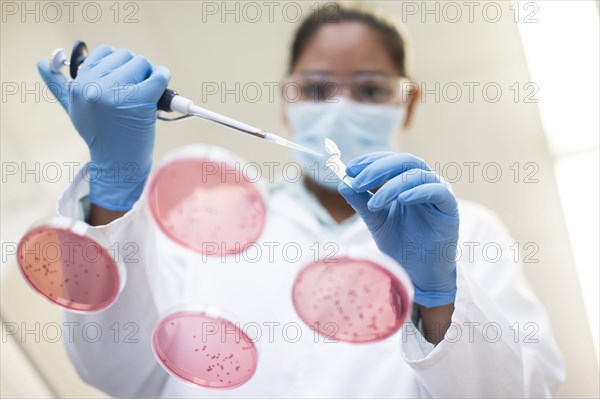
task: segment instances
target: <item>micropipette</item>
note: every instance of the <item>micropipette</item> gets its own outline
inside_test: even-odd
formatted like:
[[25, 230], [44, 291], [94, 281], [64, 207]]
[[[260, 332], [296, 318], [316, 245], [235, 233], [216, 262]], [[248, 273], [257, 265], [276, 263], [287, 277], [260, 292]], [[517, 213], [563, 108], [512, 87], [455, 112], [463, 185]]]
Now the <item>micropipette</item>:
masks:
[[[298, 144], [272, 133], [264, 131], [234, 119], [196, 105], [190, 100], [180, 95], [176, 92], [167, 88], [158, 103], [158, 108], [166, 112], [175, 111], [185, 115], [189, 115], [199, 117], [244, 133], [266, 140], [266, 141], [322, 157], [323, 155], [313, 150]], [[164, 121], [169, 119], [162, 118]]]
[[[196, 116], [222, 125], [243, 133], [257, 137], [273, 143], [322, 157], [322, 154], [274, 134], [262, 130], [215, 112], [209, 110], [196, 105], [190, 100], [180, 95], [175, 91], [167, 88], [158, 101], [157, 105], [158, 111], [170, 112], [175, 111], [184, 115], [171, 119], [158, 116], [159, 119], [167, 121], [181, 119], [190, 116]], [[69, 71], [72, 78], [76, 78], [80, 66], [85, 60], [87, 56], [87, 47], [84, 42], [77, 40], [71, 53], [70, 61], [67, 61], [65, 49], [57, 49], [52, 53], [50, 61], [50, 68], [54, 73], [59, 73], [64, 66], [69, 66]]]

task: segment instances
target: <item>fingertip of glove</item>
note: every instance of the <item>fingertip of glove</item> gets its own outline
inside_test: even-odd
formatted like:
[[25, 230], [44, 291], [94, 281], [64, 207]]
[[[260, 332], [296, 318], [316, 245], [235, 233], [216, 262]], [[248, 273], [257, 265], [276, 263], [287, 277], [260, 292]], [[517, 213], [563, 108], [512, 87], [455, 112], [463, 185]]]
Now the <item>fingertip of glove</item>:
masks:
[[351, 177], [356, 177], [356, 176], [360, 171], [357, 164], [348, 164], [346, 168], [346, 174]]
[[338, 185], [338, 190], [341, 195], [347, 200], [353, 201], [354, 200], [358, 198], [362, 198], [367, 195], [366, 191], [362, 192], [353, 187], [348, 186], [346, 183], [342, 182]]
[[104, 52], [108, 51], [110, 52], [114, 52], [115, 50], [113, 47], [106, 43], [104, 43], [100, 45], [93, 51]]
[[169, 69], [165, 66], [164, 65], [160, 65], [155, 68], [152, 74], [153, 75], [157, 77], [162, 79], [168, 83], [169, 82], [171, 78], [171, 74]]
[[348, 190], [353, 191], [348, 185], [343, 182], [340, 182], [338, 185], [338, 192], [345, 197], [349, 192], [350, 191]]
[[369, 211], [374, 212], [379, 211], [381, 208], [380, 204], [376, 202], [375, 203], [372, 199], [367, 202], [367, 207]]
[[45, 74], [49, 72], [50, 71], [49, 66], [49, 61], [45, 59], [39, 59], [37, 63], [37, 68], [40, 74]]
[[366, 192], [369, 188], [365, 186], [364, 178], [358, 177], [359, 174], [356, 175], [350, 177], [353, 177], [352, 187], [355, 191], [360, 192]]
[[354, 189], [343, 182], [340, 182], [338, 186], [338, 192], [345, 198], [347, 202], [352, 202], [359, 198], [361, 194]]

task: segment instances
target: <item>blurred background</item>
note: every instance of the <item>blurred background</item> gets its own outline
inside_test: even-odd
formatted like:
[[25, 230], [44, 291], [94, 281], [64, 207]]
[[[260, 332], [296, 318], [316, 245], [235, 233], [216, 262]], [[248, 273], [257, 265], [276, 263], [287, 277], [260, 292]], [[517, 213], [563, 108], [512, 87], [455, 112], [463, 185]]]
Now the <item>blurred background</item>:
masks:
[[[376, 6], [405, 26], [414, 55], [413, 76], [424, 92], [413, 124], [400, 141], [401, 150], [416, 153], [450, 181], [459, 197], [481, 203], [498, 213], [513, 233], [529, 282], [549, 313], [556, 338], [567, 366], [567, 380], [558, 393], [558, 397], [599, 397], [598, 350], [599, 281], [598, 232], [599, 42], [597, 1], [439, 2], [373, 1]], [[55, 341], [44, 334], [44, 326], [60, 322], [60, 311], [35, 295], [20, 276], [15, 263], [14, 246], [32, 223], [53, 213], [56, 200], [69, 181], [69, 165], [87, 162], [87, 149], [60, 106], [54, 102], [37, 73], [36, 62], [61, 46], [69, 51], [75, 39], [85, 40], [91, 49], [105, 42], [148, 56], [153, 63], [167, 65], [173, 76], [170, 86], [208, 108], [289, 137], [282, 120], [282, 106], [278, 86], [285, 77], [292, 34], [299, 21], [318, 2], [167, 1], [79, 2], [3, 1], [0, 42], [2, 95], [1, 112], [1, 159], [2, 163], [1, 224], [2, 257], [0, 317], [2, 322], [1, 361], [1, 397], [101, 397], [105, 395], [82, 383], [65, 354], [63, 338]], [[155, 159], [182, 145], [199, 142], [219, 144], [254, 162], [290, 160], [288, 151], [242, 136], [199, 119], [158, 125]]]

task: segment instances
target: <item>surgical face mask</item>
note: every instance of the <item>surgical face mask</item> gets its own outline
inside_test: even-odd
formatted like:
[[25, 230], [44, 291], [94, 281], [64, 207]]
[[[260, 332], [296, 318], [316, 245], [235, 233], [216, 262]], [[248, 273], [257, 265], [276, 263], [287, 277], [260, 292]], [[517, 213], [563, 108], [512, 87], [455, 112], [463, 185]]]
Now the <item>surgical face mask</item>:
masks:
[[[394, 133], [398, 131], [406, 116], [406, 108], [389, 105], [371, 104], [360, 103], [341, 97], [328, 102], [303, 102], [291, 103], [286, 106], [286, 115], [294, 133], [294, 142], [322, 153], [325, 138], [329, 138], [336, 142], [340, 149], [342, 162], [346, 163], [357, 157], [371, 152], [392, 150]], [[325, 159], [298, 151], [294, 151], [294, 156], [300, 163], [304, 171], [309, 177], [322, 186], [331, 190], [337, 190], [339, 180], [335, 175], [325, 164]]]

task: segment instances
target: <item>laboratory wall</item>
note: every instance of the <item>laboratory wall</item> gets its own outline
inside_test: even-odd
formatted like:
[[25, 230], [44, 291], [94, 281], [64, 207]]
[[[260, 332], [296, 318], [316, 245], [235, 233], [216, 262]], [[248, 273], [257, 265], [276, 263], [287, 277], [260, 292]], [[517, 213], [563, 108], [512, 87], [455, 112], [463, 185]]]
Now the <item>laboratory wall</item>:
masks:
[[[71, 10], [62, 2], [56, 2], [58, 11], [45, 7], [45, 2], [3, 2], [0, 44], [2, 95], [0, 126], [1, 130], [2, 185], [1, 202], [2, 278], [0, 316], [2, 323], [1, 377], [2, 397], [103, 397], [102, 393], [83, 383], [65, 354], [64, 337], [55, 341], [36, 331], [51, 323], [60, 323], [60, 311], [34, 294], [20, 276], [10, 249], [33, 223], [54, 213], [56, 200], [68, 182], [71, 163], [83, 164], [88, 158], [87, 149], [58, 103], [52, 101], [37, 72], [36, 63], [58, 47], [70, 48], [76, 39], [85, 40], [91, 48], [106, 43], [145, 55], [156, 65], [167, 65], [172, 75], [170, 86], [210, 109], [290, 137], [282, 116], [281, 83], [286, 76], [289, 48], [299, 14], [306, 14], [315, 2], [256, 2], [256, 9], [245, 8], [246, 2], [152, 1], [77, 3]], [[590, 335], [554, 175], [553, 162], [535, 98], [537, 87], [530, 77], [511, 2], [478, 2], [471, 12], [460, 2], [461, 18], [441, 2], [426, 2], [431, 12], [423, 12], [424, 2], [381, 1], [373, 3], [405, 25], [413, 53], [413, 78], [424, 92], [412, 124], [399, 138], [400, 150], [414, 153], [445, 175], [460, 198], [480, 203], [499, 214], [515, 238], [515, 257], [522, 261], [527, 278], [551, 318], [554, 333], [567, 367], [568, 378], [557, 394], [561, 397], [598, 397], [598, 365]], [[260, 164], [270, 161], [283, 163], [291, 159], [288, 151], [232, 132], [204, 121], [190, 120], [157, 124], [155, 162], [168, 152], [189, 143], [209, 143], [222, 146]], [[521, 8], [521, 18], [533, 11]], [[8, 333], [7, 329], [18, 327], [18, 333]], [[55, 177], [55, 163], [62, 174]], [[543, 19], [543, 3], [537, 16]]]

